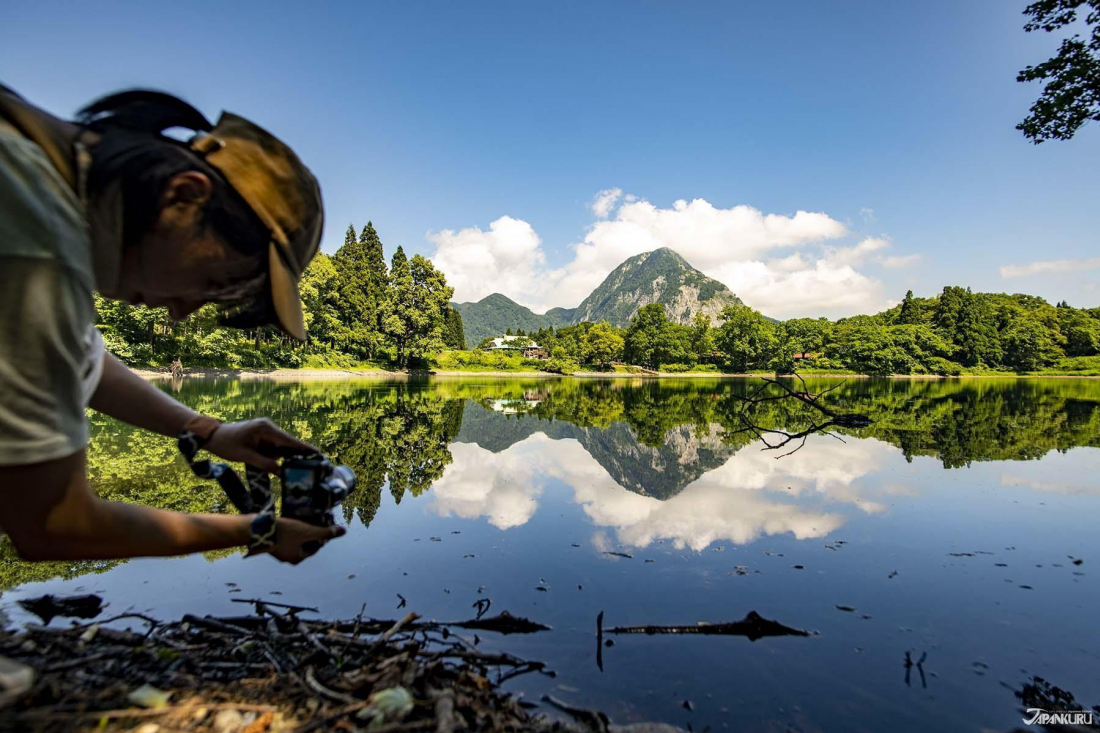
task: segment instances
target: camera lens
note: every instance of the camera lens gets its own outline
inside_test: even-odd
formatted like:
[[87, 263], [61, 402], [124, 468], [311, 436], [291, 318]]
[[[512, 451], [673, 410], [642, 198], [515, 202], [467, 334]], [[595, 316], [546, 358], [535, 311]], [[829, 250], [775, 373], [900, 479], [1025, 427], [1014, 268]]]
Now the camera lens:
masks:
[[355, 473], [348, 467], [344, 465], [340, 465], [333, 468], [333, 478], [344, 485], [348, 493], [354, 490], [357, 481]]

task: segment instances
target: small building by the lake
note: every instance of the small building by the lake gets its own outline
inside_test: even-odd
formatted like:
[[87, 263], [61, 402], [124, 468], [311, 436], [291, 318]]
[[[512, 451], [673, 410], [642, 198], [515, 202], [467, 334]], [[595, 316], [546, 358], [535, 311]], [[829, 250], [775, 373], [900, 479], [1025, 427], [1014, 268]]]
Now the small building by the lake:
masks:
[[545, 360], [549, 358], [548, 352], [528, 337], [524, 336], [504, 335], [493, 339], [487, 347], [488, 351], [502, 351], [512, 353], [520, 353], [524, 358]]

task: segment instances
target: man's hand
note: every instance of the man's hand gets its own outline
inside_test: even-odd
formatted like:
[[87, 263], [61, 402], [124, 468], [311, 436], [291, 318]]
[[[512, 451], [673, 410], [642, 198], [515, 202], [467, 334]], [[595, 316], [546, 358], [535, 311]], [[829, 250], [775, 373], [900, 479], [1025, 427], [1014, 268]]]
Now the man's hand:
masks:
[[267, 551], [277, 559], [295, 565], [315, 553], [327, 541], [344, 535], [347, 531], [344, 527], [337, 525], [326, 527], [315, 526], [295, 519], [278, 518], [275, 546]]
[[269, 473], [278, 473], [277, 456], [295, 452], [318, 452], [316, 448], [295, 438], [281, 429], [267, 417], [220, 425], [204, 447], [210, 452], [227, 460], [242, 462], [255, 466]]

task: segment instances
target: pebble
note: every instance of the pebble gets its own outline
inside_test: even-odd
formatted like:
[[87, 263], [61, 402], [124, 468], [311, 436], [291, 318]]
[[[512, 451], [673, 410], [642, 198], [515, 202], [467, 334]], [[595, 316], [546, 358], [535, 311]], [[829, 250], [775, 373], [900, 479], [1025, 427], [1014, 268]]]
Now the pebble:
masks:
[[215, 717], [213, 723], [213, 730], [217, 733], [236, 733], [244, 724], [243, 718], [240, 712], [230, 709], [219, 711]]

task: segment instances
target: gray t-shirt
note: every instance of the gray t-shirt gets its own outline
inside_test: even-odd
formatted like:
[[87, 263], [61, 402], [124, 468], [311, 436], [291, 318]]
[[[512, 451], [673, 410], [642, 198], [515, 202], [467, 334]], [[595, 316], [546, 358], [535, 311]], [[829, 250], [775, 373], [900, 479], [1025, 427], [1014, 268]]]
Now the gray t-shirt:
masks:
[[103, 371], [103, 342], [94, 326], [92, 247], [82, 203], [50, 163], [43, 150], [0, 119], [0, 465], [26, 465], [68, 456], [85, 447], [87, 440], [86, 407]]

